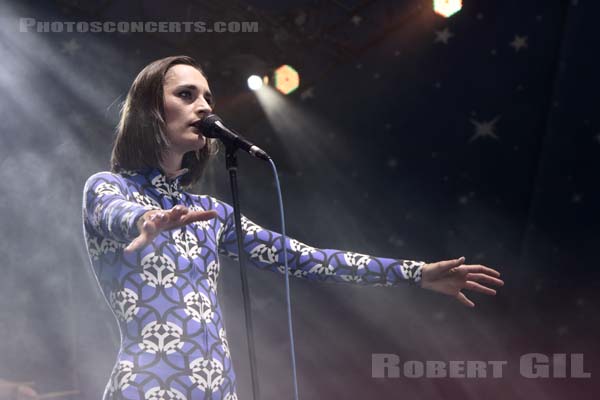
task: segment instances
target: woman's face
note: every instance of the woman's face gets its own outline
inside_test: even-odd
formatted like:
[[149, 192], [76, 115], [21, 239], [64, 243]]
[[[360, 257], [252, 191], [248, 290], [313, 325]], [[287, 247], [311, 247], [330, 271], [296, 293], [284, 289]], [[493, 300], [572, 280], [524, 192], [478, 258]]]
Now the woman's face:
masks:
[[180, 154], [201, 149], [206, 145], [206, 139], [192, 124], [200, 119], [206, 114], [212, 112], [213, 100], [207, 80], [198, 69], [188, 65], [178, 64], [170, 68], [165, 75], [163, 87], [164, 108], [167, 136], [171, 144], [170, 150]]

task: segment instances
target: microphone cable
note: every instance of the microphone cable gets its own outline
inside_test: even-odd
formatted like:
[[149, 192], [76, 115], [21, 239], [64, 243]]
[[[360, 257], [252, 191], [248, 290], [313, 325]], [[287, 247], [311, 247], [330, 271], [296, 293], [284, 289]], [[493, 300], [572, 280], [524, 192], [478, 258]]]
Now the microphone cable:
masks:
[[268, 160], [272, 168], [275, 180], [280, 213], [281, 227], [281, 233], [283, 248], [283, 252], [285, 268], [285, 284], [287, 308], [288, 328], [290, 340], [290, 346], [292, 369], [292, 373], [294, 392], [294, 400], [299, 400], [297, 378], [295, 352], [295, 345], [294, 341], [292, 320], [291, 301], [289, 279], [289, 270], [287, 252], [285, 226], [285, 221], [284, 212], [281, 189], [277, 169], [275, 164], [269, 156]]

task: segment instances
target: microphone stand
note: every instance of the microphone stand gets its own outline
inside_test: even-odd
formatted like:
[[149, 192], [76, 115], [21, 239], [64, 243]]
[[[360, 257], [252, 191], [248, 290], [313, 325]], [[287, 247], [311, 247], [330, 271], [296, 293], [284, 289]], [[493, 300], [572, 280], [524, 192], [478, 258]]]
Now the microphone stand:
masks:
[[256, 368], [256, 361], [254, 345], [254, 338], [249, 293], [248, 282], [243, 253], [243, 240], [238, 188], [237, 183], [237, 168], [238, 166], [236, 152], [237, 148], [232, 145], [226, 144], [226, 167], [229, 173], [232, 194], [238, 251], [238, 259], [239, 263], [242, 288], [242, 294], [248, 346], [253, 398], [255, 400], [259, 400], [259, 389]]

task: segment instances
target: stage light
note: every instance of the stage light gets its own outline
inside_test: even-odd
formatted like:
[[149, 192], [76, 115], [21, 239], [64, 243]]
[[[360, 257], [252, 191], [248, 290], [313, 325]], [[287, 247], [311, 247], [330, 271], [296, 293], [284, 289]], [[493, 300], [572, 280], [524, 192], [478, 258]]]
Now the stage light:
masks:
[[462, 0], [434, 0], [434, 10], [436, 13], [448, 18], [462, 9]]
[[255, 91], [259, 89], [263, 86], [263, 79], [256, 75], [251, 75], [247, 80], [248, 87], [252, 90]]
[[298, 72], [295, 69], [288, 65], [283, 65], [275, 70], [274, 75], [274, 85], [277, 90], [286, 95], [291, 93], [299, 87], [299, 83], [300, 81]]

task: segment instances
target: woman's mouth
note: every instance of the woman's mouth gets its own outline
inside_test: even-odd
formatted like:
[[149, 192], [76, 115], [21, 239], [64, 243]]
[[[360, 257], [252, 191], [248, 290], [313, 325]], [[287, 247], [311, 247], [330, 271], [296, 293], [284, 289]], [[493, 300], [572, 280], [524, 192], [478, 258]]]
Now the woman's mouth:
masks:
[[193, 124], [190, 124], [190, 126], [195, 133], [200, 134], [201, 134], [201, 132], [198, 126]]

